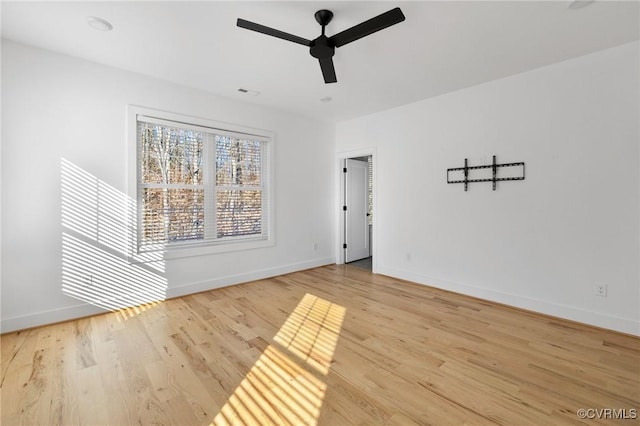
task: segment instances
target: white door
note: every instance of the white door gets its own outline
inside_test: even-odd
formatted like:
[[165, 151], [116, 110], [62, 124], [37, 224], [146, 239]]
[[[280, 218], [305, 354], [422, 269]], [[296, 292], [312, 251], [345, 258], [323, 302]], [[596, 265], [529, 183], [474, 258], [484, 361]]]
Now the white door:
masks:
[[350, 262], [369, 257], [370, 254], [369, 245], [368, 204], [368, 162], [351, 159], [346, 159], [345, 196], [346, 205], [347, 209], [345, 213], [346, 235], [346, 239], [345, 262]]

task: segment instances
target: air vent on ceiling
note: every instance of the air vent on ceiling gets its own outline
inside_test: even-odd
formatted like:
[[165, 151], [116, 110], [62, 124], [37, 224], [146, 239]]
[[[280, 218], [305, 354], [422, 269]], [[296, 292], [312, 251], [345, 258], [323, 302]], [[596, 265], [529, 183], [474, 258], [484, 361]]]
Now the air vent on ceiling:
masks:
[[244, 94], [252, 96], [256, 96], [260, 94], [260, 92], [243, 88], [239, 88], [238, 91]]

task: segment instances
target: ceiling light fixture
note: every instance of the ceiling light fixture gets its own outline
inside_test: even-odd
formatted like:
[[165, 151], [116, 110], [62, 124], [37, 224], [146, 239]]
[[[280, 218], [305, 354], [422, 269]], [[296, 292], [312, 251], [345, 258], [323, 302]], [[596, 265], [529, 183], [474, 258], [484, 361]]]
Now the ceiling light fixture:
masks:
[[113, 29], [113, 25], [109, 22], [104, 19], [98, 17], [90, 16], [88, 18], [87, 16], [87, 21], [88, 25], [92, 27], [94, 29], [100, 31], [110, 31]]
[[575, 0], [571, 1], [568, 7], [571, 9], [578, 9], [583, 8], [593, 3], [596, 0]]

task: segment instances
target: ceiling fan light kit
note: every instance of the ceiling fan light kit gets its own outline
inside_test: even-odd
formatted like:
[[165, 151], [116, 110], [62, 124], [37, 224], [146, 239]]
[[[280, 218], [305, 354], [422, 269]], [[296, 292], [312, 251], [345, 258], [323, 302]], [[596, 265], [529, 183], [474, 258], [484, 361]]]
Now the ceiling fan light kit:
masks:
[[286, 40], [309, 47], [311, 56], [318, 59], [325, 83], [333, 83], [337, 82], [333, 59], [335, 48], [340, 47], [405, 20], [405, 17], [400, 8], [397, 7], [386, 12], [334, 35], [330, 37], [325, 36], [325, 28], [333, 18], [333, 13], [329, 10], [320, 10], [315, 13], [315, 18], [322, 28], [322, 34], [314, 40], [310, 40], [252, 22], [239, 18], [236, 26]]

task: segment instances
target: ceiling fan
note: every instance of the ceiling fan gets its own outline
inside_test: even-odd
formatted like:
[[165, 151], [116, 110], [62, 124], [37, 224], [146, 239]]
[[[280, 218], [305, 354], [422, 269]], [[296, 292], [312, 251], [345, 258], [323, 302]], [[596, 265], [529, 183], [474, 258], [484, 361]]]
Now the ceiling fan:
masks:
[[337, 82], [333, 60], [335, 48], [340, 47], [405, 20], [401, 8], [397, 7], [334, 35], [330, 37], [325, 36], [325, 27], [333, 19], [333, 13], [329, 10], [320, 10], [315, 13], [315, 19], [322, 27], [322, 34], [314, 40], [310, 40], [239, 18], [236, 26], [286, 40], [309, 47], [311, 55], [319, 60], [325, 83], [333, 83]]

